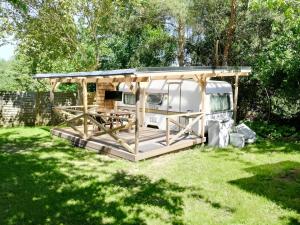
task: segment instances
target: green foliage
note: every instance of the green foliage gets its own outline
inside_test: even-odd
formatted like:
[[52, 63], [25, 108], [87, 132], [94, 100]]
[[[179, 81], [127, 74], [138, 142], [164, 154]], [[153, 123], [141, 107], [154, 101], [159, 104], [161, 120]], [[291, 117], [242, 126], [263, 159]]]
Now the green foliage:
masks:
[[[26, 59], [32, 65], [31, 70], [32, 75], [38, 72], [64, 72], [126, 67], [133, 66], [156, 66], [169, 64], [174, 58], [174, 46], [170, 37], [163, 28], [163, 19], [159, 17], [155, 9], [146, 1], [113, 1], [109, 0], [103, 1], [96, 0], [92, 1], [70, 1], [48, 2], [41, 4], [34, 2], [27, 2], [35, 12], [33, 16], [31, 13], [21, 16], [17, 22], [21, 27], [15, 26], [17, 38], [20, 42], [18, 49], [18, 54]], [[11, 17], [15, 14], [15, 10], [11, 10]]]
[[16, 75], [14, 70], [13, 69], [13, 62], [11, 61], [7, 61], [1, 60], [0, 63], [0, 81], [1, 79], [0, 86], [0, 90], [5, 91], [7, 91], [14, 90], [17, 85], [16, 80], [15, 82], [14, 76]]
[[0, 63], [0, 80], [1, 78], [0, 87], [0, 91], [43, 91], [48, 89], [47, 83], [44, 81], [39, 81], [35, 79], [34, 80], [28, 71], [28, 69], [27, 64], [20, 59], [19, 59], [7, 61], [1, 60]]
[[300, 86], [299, 82], [300, 44], [300, 5], [292, 2], [294, 1], [287, 2], [276, 0], [272, 0], [264, 3], [260, 2], [262, 5], [266, 4], [269, 10], [278, 17], [271, 24], [271, 32], [268, 40], [267, 40], [259, 53], [254, 65], [255, 71], [255, 77], [260, 80], [263, 86], [267, 87], [269, 93], [271, 97], [272, 107], [272, 112], [282, 118], [294, 118], [298, 116], [300, 112]]
[[[6, 2], [0, 10], [0, 39], [4, 43], [8, 35], [13, 34], [18, 43], [17, 54], [17, 62], [14, 67], [15, 75], [10, 75], [14, 81], [7, 80], [7, 89], [14, 90], [40, 89], [44, 88], [29, 77], [33, 74], [43, 72], [64, 72], [154, 66], [169, 66], [176, 61], [182, 65], [221, 65], [226, 44], [226, 34], [230, 13], [231, 1], [213, 0], [191, 0], [187, 1], [169, 0], [136, 0], [132, 1], [96, 0], [31, 1], [27, 0], [12, 0]], [[229, 54], [228, 65], [247, 66], [252, 66], [253, 72], [249, 79], [241, 80], [240, 105], [240, 119], [249, 114], [262, 118], [272, 119], [276, 118], [291, 119], [300, 118], [300, 85], [299, 81], [300, 47], [300, 6], [299, 1], [293, 0], [288, 1], [282, 0], [242, 0], [237, 2], [237, 17], [235, 23], [236, 27], [231, 48]], [[29, 10], [22, 10], [24, 5]], [[68, 91], [69, 86], [62, 88]], [[16, 80], [19, 85], [13, 85]]]
[[78, 84], [70, 83], [63, 83], [58, 86], [58, 91], [65, 92], [76, 92], [78, 88]]
[[287, 125], [281, 125], [273, 123], [269, 123], [264, 121], [245, 121], [245, 122], [250, 128], [254, 130], [259, 137], [268, 139], [273, 140], [283, 140], [296, 141], [296, 140], [300, 141], [300, 132], [295, 129], [297, 128]]

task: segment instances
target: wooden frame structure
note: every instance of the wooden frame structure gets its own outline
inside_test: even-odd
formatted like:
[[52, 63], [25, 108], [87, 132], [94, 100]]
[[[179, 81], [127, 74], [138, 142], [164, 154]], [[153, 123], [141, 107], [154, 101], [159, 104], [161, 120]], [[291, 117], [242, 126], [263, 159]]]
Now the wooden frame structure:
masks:
[[[37, 74], [34, 78], [41, 79], [49, 79], [51, 84], [50, 99], [53, 103], [55, 89], [61, 83], [77, 83], [81, 86], [82, 94], [82, 105], [78, 106], [62, 107], [63, 106], [54, 107], [54, 111], [62, 116], [64, 121], [61, 125], [65, 124], [73, 130], [54, 128], [51, 133], [74, 141], [87, 147], [108, 152], [109, 154], [135, 161], [152, 157], [191, 146], [197, 144], [205, 142], [205, 117], [206, 113], [205, 104], [205, 88], [208, 80], [215, 77], [235, 77], [234, 105], [234, 120], [236, 120], [238, 89], [238, 83], [239, 77], [247, 76], [251, 72], [251, 68], [247, 67], [221, 67], [217, 68], [205, 67], [170, 67], [168, 68], [151, 68], [85, 72], [81, 72], [61, 74]], [[193, 79], [199, 84], [201, 92], [201, 102], [198, 112], [182, 113], [166, 116], [166, 131], [158, 131], [161, 135], [153, 139], [155, 143], [151, 151], [141, 151], [140, 144], [140, 137], [145, 133], [153, 135], [148, 128], [144, 128], [146, 93], [144, 85], [153, 80], [186, 80]], [[87, 90], [87, 83], [93, 83], [100, 84], [103, 89], [107, 87], [114, 88], [123, 81], [136, 96], [136, 105], [135, 110], [131, 112], [119, 111], [114, 103], [113, 108], [107, 109], [106, 105], [100, 100], [100, 105], [88, 105]], [[181, 124], [173, 118], [182, 117], [188, 118], [190, 122], [186, 125]], [[127, 133], [131, 133], [134, 140], [130, 143], [123, 138]], [[179, 132], [170, 131], [170, 126], [171, 122], [179, 128]], [[198, 123], [200, 124], [198, 133], [191, 130], [192, 126]], [[102, 143], [105, 138], [111, 144]], [[103, 93], [98, 97], [104, 98]], [[106, 110], [99, 111], [99, 107]]]

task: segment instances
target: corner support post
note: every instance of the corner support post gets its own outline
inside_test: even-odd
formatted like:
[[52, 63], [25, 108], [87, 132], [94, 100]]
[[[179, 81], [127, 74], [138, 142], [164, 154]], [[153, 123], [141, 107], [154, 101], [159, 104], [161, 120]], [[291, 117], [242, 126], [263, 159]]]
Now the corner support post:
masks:
[[237, 74], [235, 77], [235, 82], [234, 87], [235, 85], [234, 96], [233, 110], [234, 118], [234, 123], [236, 126], [237, 118], [237, 111], [238, 95], [238, 85], [239, 77]]
[[135, 94], [136, 104], [136, 110], [135, 127], [135, 147], [134, 152], [136, 156], [138, 153], [139, 147], [139, 143], [140, 125], [140, 82], [136, 82]]
[[84, 119], [83, 123], [84, 133], [83, 138], [86, 139], [87, 139], [88, 135], [88, 126], [87, 121], [88, 117], [87, 112], [88, 114], [88, 105], [87, 88], [87, 82], [85, 78], [84, 77], [81, 81], [82, 91], [83, 109], [83, 113], [84, 115], [83, 119]]

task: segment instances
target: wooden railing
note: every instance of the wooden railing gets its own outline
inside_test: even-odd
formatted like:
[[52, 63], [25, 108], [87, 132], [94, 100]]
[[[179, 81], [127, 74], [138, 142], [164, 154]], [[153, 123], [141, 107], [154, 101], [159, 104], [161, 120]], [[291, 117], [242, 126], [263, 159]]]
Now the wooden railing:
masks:
[[89, 105], [88, 108], [87, 113], [83, 113], [83, 106], [67, 106], [55, 107], [54, 111], [59, 114], [64, 116], [62, 118], [64, 121], [59, 126], [66, 124], [76, 131], [83, 138], [85, 135], [77, 127], [74, 123], [79, 120], [83, 122], [85, 118], [92, 124], [98, 128], [95, 132], [93, 128], [93, 130], [87, 137], [87, 139], [93, 136], [99, 136], [107, 134], [123, 147], [130, 152], [134, 152], [132, 147], [126, 143], [126, 141], [117, 136], [117, 132], [123, 129], [132, 129], [133, 126], [135, 126], [135, 113], [130, 112], [126, 111], [113, 111], [115, 110], [104, 112], [97, 112], [98, 105]]
[[[190, 112], [192, 113], [187, 113], [168, 115], [166, 117], [166, 143], [168, 146], [174, 142], [185, 133], [188, 132], [190, 132], [197, 136], [199, 136], [199, 134], [198, 134], [192, 130], [192, 126], [193, 126], [204, 117], [202, 112]], [[170, 139], [170, 123], [172, 123], [179, 127], [181, 130], [176, 134], [172, 137]], [[179, 117], [184, 117], [189, 119], [189, 123], [184, 125], [179, 122], [176, 121], [176, 118], [181, 118]]]

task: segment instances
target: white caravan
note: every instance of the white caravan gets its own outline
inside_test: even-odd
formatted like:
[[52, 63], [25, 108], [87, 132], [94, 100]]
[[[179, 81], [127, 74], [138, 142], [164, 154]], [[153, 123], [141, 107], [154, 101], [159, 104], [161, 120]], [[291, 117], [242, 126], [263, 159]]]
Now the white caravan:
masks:
[[[149, 82], [146, 88], [146, 94], [147, 96], [145, 108], [145, 126], [150, 127], [157, 128], [162, 130], [166, 130], [166, 115], [175, 113], [198, 112], [200, 111], [199, 107], [201, 103], [200, 94], [201, 91], [198, 83], [192, 80], [172, 81], [152, 80], [154, 81]], [[232, 118], [233, 114], [233, 99], [232, 88], [229, 83], [222, 81], [215, 81], [211, 80], [207, 82], [206, 91], [206, 121], [212, 119], [228, 120]], [[135, 95], [131, 92], [129, 88], [125, 83], [121, 83], [117, 90], [122, 92], [122, 101], [118, 101], [118, 107], [122, 109], [135, 110]], [[181, 118], [179, 122], [186, 125], [189, 121], [184, 121], [185, 118]], [[192, 129], [197, 132], [198, 125], [194, 125]], [[176, 129], [175, 125], [172, 129]]]

